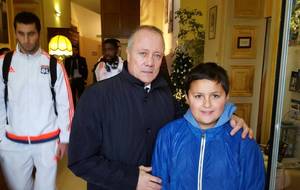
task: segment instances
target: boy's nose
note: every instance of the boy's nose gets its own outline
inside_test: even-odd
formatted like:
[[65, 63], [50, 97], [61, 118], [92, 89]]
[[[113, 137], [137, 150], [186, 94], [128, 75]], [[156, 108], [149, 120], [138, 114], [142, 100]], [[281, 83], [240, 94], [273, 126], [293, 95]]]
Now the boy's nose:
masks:
[[208, 98], [204, 98], [203, 106], [206, 107], [210, 107], [211, 105], [210, 99]]

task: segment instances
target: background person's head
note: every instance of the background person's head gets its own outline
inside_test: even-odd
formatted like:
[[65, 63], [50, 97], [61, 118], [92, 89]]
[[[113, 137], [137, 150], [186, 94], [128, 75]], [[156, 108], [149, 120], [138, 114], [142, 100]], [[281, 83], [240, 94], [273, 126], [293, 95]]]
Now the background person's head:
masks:
[[127, 54], [128, 66], [128, 70], [131, 75], [143, 82], [147, 85], [153, 81], [158, 75], [161, 63], [164, 53], [164, 41], [162, 33], [159, 29], [153, 26], [140, 26], [130, 37], [128, 41]]
[[106, 39], [105, 41], [104, 39], [103, 46], [103, 57], [108, 60], [115, 59], [118, 54], [118, 44], [116, 39]]
[[72, 51], [73, 55], [71, 56], [78, 56], [79, 54], [79, 48], [76, 46], [72, 46]]
[[5, 54], [10, 51], [10, 49], [6, 47], [2, 48], [0, 50], [0, 56], [4, 54]]
[[121, 44], [120, 40], [116, 39], [112, 39], [115, 40], [115, 41], [117, 45], [117, 55], [120, 56], [121, 56]]
[[219, 67], [216, 63], [208, 63], [200, 64], [193, 68], [189, 74], [186, 81], [185, 88], [186, 96], [186, 100], [189, 106], [193, 116], [196, 120], [200, 126], [200, 127], [204, 129], [212, 127], [216, 124], [217, 121], [224, 111], [225, 104], [229, 98], [229, 81], [228, 76], [225, 70], [220, 66]]
[[21, 52], [28, 54], [32, 54], [36, 52], [38, 50], [39, 46], [39, 38], [41, 27], [39, 18], [34, 14], [30, 12], [19, 12], [15, 17], [14, 22], [14, 26], [16, 38]]

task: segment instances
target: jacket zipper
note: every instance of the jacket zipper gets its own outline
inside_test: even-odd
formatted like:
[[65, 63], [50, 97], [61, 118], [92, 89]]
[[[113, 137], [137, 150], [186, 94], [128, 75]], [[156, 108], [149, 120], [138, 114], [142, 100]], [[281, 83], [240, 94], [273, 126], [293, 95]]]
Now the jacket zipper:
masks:
[[202, 190], [202, 185], [203, 169], [204, 154], [205, 150], [206, 139], [205, 132], [203, 135], [202, 133], [201, 140], [200, 153], [198, 167], [198, 190]]

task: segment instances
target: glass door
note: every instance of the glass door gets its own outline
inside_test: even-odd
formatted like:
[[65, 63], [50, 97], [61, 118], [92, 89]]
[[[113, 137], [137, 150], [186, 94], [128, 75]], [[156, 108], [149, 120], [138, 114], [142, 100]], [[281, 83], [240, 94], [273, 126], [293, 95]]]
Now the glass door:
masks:
[[276, 71], [275, 94], [273, 105], [272, 124], [273, 127], [271, 131], [271, 144], [272, 150], [269, 155], [268, 172], [268, 179], [266, 189], [273, 190], [296, 190], [300, 189], [300, 0], [283, 0], [279, 43]]

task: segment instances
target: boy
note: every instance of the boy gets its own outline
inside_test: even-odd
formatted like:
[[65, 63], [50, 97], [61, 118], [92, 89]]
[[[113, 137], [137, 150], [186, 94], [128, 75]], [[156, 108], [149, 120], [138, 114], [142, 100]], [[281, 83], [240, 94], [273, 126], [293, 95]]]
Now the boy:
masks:
[[255, 141], [249, 139], [243, 140], [240, 135], [231, 136], [230, 131], [231, 127], [229, 122], [231, 117], [235, 110], [235, 106], [227, 102], [229, 98], [229, 81], [225, 70], [221, 67], [214, 63], [200, 64], [193, 69], [187, 78], [186, 85], [186, 100], [190, 108], [183, 117], [168, 124], [159, 132], [152, 161], [153, 175], [162, 179], [162, 185], [163, 189], [191, 190], [196, 189], [200, 190], [204, 189], [211, 190], [225, 189], [232, 190], [236, 189], [245, 190], [260, 190], [264, 188], [264, 168], [262, 155]]

